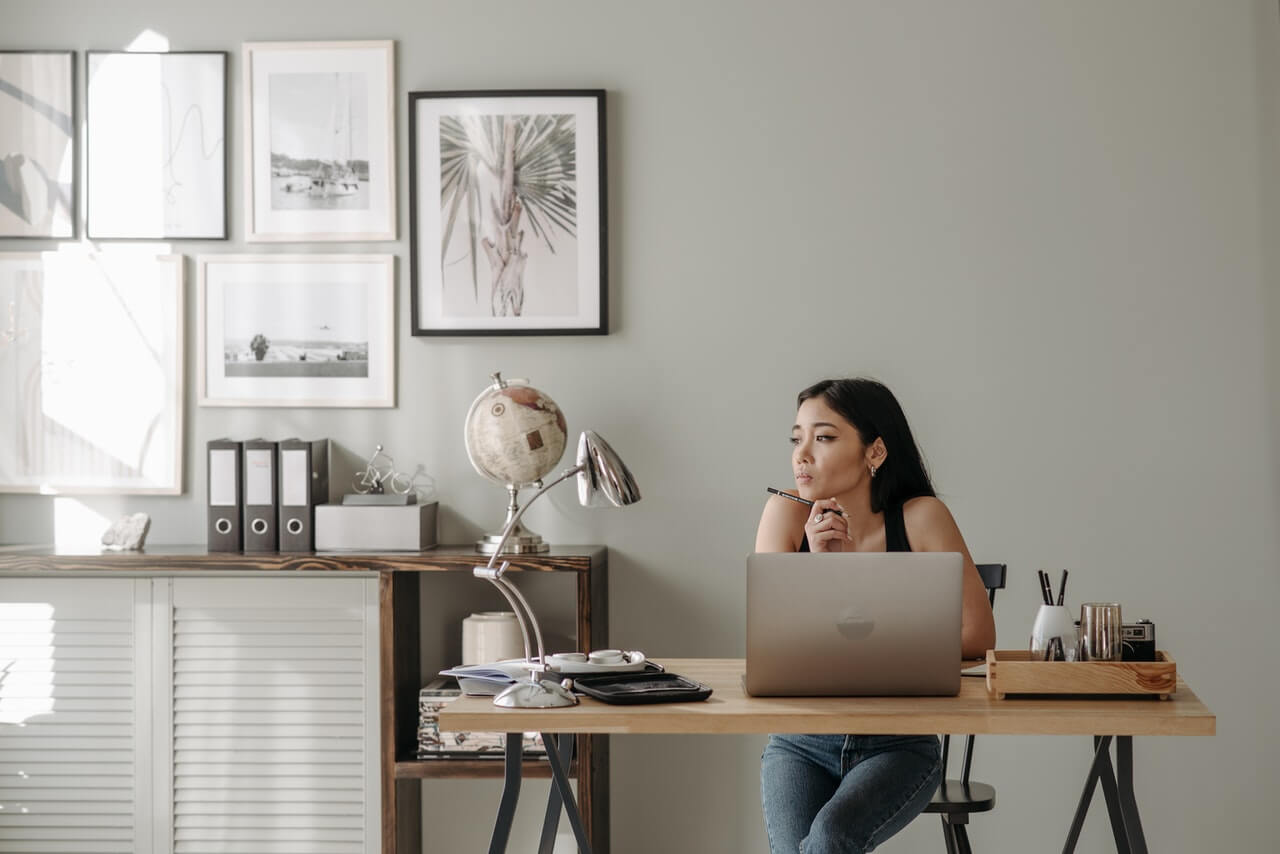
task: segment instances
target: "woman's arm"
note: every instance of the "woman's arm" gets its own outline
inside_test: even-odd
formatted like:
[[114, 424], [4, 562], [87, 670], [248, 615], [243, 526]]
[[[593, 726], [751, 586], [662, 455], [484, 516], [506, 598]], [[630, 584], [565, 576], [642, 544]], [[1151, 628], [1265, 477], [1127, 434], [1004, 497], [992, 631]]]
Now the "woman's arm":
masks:
[[962, 623], [962, 658], [979, 658], [995, 645], [995, 625], [988, 595], [960, 531], [949, 510], [942, 501], [933, 497], [919, 497], [904, 503], [904, 522], [913, 551], [960, 552], [964, 560]]
[[759, 553], [766, 552], [794, 552], [799, 549], [800, 539], [809, 510], [806, 506], [777, 496], [771, 496], [766, 502], [758, 527], [754, 550]]

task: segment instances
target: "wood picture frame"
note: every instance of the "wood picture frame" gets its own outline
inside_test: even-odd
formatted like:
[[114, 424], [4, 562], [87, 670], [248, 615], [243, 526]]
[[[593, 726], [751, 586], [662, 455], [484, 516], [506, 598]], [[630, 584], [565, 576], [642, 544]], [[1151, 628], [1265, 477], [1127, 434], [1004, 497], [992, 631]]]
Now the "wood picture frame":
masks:
[[245, 138], [245, 239], [250, 242], [383, 241], [396, 240], [395, 108], [394, 41], [285, 42], [244, 43], [242, 69]]

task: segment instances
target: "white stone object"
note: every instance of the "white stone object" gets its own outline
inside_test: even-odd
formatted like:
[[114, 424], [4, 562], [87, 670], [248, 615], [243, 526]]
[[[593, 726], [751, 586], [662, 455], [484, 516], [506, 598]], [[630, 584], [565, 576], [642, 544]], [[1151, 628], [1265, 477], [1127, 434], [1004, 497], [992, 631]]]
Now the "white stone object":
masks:
[[113, 549], [126, 550], [139, 550], [143, 548], [150, 524], [150, 518], [148, 514], [139, 512], [123, 517], [111, 525], [103, 535], [101, 541], [103, 545]]

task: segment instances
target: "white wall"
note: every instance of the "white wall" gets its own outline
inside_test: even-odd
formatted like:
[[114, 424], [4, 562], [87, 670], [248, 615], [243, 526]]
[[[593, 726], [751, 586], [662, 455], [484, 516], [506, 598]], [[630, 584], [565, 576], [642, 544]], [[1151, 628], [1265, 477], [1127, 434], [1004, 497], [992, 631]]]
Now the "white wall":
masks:
[[[1280, 431], [1280, 262], [1275, 245], [1280, 226], [1280, 20], [1271, 2], [647, 2], [171, 2], [120, 0], [105, 6], [51, 0], [7, 6], [0, 48], [120, 48], [149, 27], [180, 49], [230, 49], [237, 94], [242, 40], [396, 38], [398, 55], [400, 199], [399, 408], [389, 411], [187, 409], [187, 492], [180, 498], [94, 498], [84, 502], [108, 518], [137, 509], [153, 515], [153, 543], [202, 542], [205, 528], [202, 447], [213, 436], [330, 436], [356, 454], [381, 441], [404, 463], [424, 463], [441, 484], [444, 540], [465, 541], [497, 523], [503, 495], [473, 473], [462, 450], [461, 420], [492, 369], [530, 378], [566, 409], [572, 430], [595, 427], [623, 454], [639, 478], [647, 500], [619, 513], [582, 511], [566, 488], [529, 512], [529, 524], [555, 542], [601, 542], [610, 546], [612, 640], [656, 656], [731, 656], [743, 653], [742, 568], [767, 485], [789, 483], [787, 434], [796, 390], [825, 375], [874, 374], [896, 389], [976, 558], [1009, 562], [1012, 577], [996, 608], [1001, 647], [1023, 644], [1037, 600], [1034, 570], [1070, 568], [1072, 599], [1118, 599], [1129, 617], [1149, 616], [1189, 682], [1220, 718], [1214, 739], [1143, 739], [1136, 745], [1138, 794], [1152, 851], [1271, 851], [1280, 762], [1270, 613], [1277, 599]], [[591, 338], [412, 339], [408, 334], [406, 90], [543, 87], [607, 89], [611, 335]], [[664, 826], [664, 851], [765, 851], [757, 784], [760, 738], [614, 738], [614, 851], [656, 851], [646, 833]], [[971, 827], [975, 849], [1013, 853], [1059, 846], [1089, 763], [1087, 738], [982, 738], [976, 775], [998, 786], [999, 809]], [[486, 783], [436, 787], [434, 818], [457, 817], [443, 838], [476, 851], [491, 824], [498, 789]], [[0, 496], [0, 543], [52, 540], [52, 499]], [[239, 100], [233, 101], [232, 241], [174, 246], [184, 254], [243, 250]], [[883, 851], [940, 850], [939, 831], [919, 821]], [[1096, 807], [1080, 850], [1109, 850], [1109, 827]], [[0, 240], [4, 252], [43, 245]]]

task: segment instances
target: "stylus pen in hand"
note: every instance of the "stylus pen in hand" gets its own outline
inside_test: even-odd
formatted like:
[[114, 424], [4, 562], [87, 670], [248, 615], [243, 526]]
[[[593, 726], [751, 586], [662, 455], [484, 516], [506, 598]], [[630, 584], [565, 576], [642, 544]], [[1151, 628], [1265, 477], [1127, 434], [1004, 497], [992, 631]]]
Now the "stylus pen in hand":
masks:
[[[766, 487], [767, 492], [771, 493], [807, 506], [812, 507], [815, 502], [793, 494], [771, 487]], [[842, 516], [844, 515], [840, 509], [829, 509], [822, 512], [830, 512]]]

